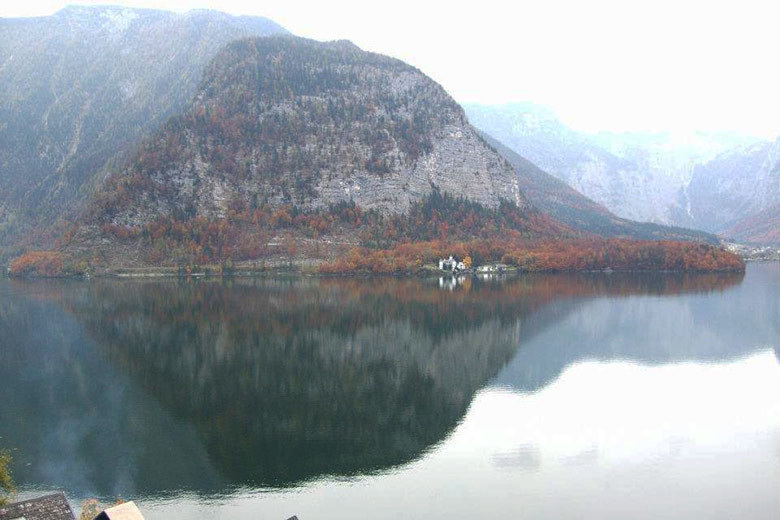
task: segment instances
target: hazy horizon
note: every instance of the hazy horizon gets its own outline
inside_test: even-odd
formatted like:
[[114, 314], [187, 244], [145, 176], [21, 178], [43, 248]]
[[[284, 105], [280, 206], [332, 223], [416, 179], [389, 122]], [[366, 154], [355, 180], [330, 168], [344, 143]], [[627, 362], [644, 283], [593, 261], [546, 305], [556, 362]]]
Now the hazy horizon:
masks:
[[659, 2], [627, 5], [623, 2], [598, 1], [584, 5], [574, 2], [523, 3], [509, 6], [493, 1], [481, 4], [479, 9], [465, 9], [439, 2], [420, 3], [402, 0], [391, 5], [376, 6], [353, 0], [336, 0], [326, 3], [272, 0], [259, 5], [242, 0], [123, 0], [118, 2], [34, 0], [25, 3], [0, 5], [0, 17], [50, 15], [68, 5], [115, 5], [183, 11], [206, 8], [238, 15], [266, 16], [297, 35], [322, 40], [349, 39], [364, 49], [394, 56], [417, 67], [443, 85], [461, 103], [501, 104], [530, 102], [550, 107], [568, 126], [590, 132], [669, 132], [675, 134], [723, 131], [774, 139], [780, 134], [780, 104], [773, 101], [780, 88], [780, 73], [772, 66], [780, 38], [773, 28], [779, 8], [757, 2], [724, 7], [704, 2]]

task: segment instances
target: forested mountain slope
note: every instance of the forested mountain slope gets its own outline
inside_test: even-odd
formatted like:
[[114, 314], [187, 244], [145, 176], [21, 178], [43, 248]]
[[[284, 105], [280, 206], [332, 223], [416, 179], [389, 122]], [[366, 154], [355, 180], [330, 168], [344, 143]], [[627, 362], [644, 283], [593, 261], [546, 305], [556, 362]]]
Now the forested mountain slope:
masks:
[[418, 70], [398, 60], [363, 51], [347, 41], [323, 43], [285, 36], [242, 40], [229, 44], [211, 63], [191, 103], [145, 143], [124, 168], [115, 169], [92, 205], [92, 216], [100, 222], [129, 227], [142, 226], [161, 216], [179, 219], [226, 217], [231, 208], [277, 208], [287, 204], [302, 209], [326, 208], [336, 203], [352, 201], [363, 209], [376, 209], [383, 213], [403, 212], [435, 188], [495, 208], [504, 199], [522, 208], [530, 208], [508, 163], [483, 141], [467, 121], [462, 110], [442, 88]]
[[538, 211], [525, 199], [511, 165], [481, 138], [466, 119], [462, 109], [441, 87], [418, 70], [398, 60], [361, 50], [346, 40], [325, 43], [289, 36], [240, 39], [227, 45], [211, 62], [189, 104], [149, 137], [120, 164], [111, 168], [103, 185], [95, 192], [77, 222], [63, 236], [67, 249], [77, 257], [94, 259], [97, 250], [105, 254], [104, 264], [117, 265], [173, 264], [255, 258], [274, 251], [279, 244], [299, 240], [319, 244], [305, 254], [330, 256], [324, 250], [358, 245], [387, 246], [401, 240], [489, 237], [506, 230], [532, 238], [572, 236], [573, 230]]
[[284, 33], [284, 28], [265, 18], [232, 16], [212, 11], [193, 11], [182, 14], [163, 11], [109, 7], [69, 7], [49, 17], [0, 19], [0, 249], [22, 240], [28, 243], [45, 242], [60, 229], [50, 227], [62, 216], [72, 216], [92, 187], [102, 180], [101, 170], [111, 159], [133, 150], [141, 137], [154, 130], [189, 101], [201, 79], [204, 67], [222, 46], [236, 38]]
[[733, 223], [727, 228], [720, 232], [727, 239], [750, 244], [763, 245], [780, 245], [780, 205], [776, 205], [753, 215], [739, 220]]

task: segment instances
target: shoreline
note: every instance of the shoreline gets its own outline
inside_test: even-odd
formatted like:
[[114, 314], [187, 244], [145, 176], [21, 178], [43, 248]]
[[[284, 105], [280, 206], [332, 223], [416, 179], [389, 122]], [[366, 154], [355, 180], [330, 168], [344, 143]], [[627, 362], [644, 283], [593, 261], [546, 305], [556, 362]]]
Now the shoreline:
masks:
[[[650, 269], [608, 269], [566, 270], [534, 270], [508, 269], [503, 273], [467, 271], [455, 273], [430, 269], [421, 269], [415, 272], [395, 273], [375, 273], [364, 271], [337, 273], [324, 273], [316, 270], [296, 269], [297, 268], [256, 270], [238, 269], [231, 272], [221, 272], [214, 270], [206, 270], [183, 273], [176, 267], [161, 267], [157, 268], [125, 268], [97, 273], [75, 274], [60, 276], [14, 275], [3, 274], [3, 278], [29, 280], [81, 280], [86, 281], [94, 279], [143, 280], [258, 278], [283, 276], [325, 278], [404, 278], [408, 279], [439, 278], [460, 278], [464, 277], [492, 279], [529, 275], [576, 274], [669, 274], [701, 275], [710, 274], [736, 274], [745, 273], [745, 269], [690, 270]], [[765, 263], [780, 263], [780, 260], [754, 260], [746, 263], [767, 264]]]

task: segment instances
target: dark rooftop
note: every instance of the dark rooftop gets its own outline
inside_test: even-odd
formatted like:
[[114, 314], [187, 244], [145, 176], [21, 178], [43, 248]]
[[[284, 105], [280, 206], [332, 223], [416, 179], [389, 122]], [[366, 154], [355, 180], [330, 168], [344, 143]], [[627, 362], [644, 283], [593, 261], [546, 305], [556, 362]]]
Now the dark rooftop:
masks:
[[64, 494], [60, 492], [55, 494], [16, 503], [0, 507], [0, 520], [15, 520], [19, 519], [30, 520], [76, 520]]

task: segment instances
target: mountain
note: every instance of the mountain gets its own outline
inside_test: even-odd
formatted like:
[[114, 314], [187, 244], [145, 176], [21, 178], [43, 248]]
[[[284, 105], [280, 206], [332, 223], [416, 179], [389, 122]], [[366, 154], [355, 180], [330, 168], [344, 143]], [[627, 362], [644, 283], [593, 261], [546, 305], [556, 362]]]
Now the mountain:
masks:
[[[348, 41], [318, 42], [291, 36], [268, 20], [237, 18], [207, 11], [177, 15], [163, 12], [112, 8], [72, 8], [43, 19], [5, 21], [2, 28], [11, 44], [4, 52], [2, 106], [9, 121], [2, 129], [11, 145], [1, 149], [4, 188], [0, 208], [5, 242], [21, 249], [49, 248], [18, 257], [11, 265], [13, 273], [74, 273], [125, 267], [208, 265], [232, 270], [232, 260], [282, 262], [343, 259], [346, 265], [368, 265], [372, 272], [408, 272], [430, 262], [433, 254], [457, 241], [461, 257], [483, 262], [507, 261], [540, 269], [601, 268], [630, 265], [630, 258], [651, 259], [643, 268], [677, 265], [690, 270], [727, 267], [712, 248], [697, 245], [612, 243], [596, 237], [713, 239], [627, 223], [570, 190], [565, 200], [551, 204], [562, 193], [550, 177], [536, 170], [521, 174], [472, 127], [463, 110], [437, 83], [403, 61], [361, 50]], [[530, 180], [540, 204], [572, 221], [571, 226], [547, 215], [531, 204], [520, 187]], [[561, 253], [550, 239], [582, 239]], [[183, 46], [167, 43], [178, 31], [187, 36]], [[584, 263], [570, 261], [591, 249]], [[254, 30], [265, 36], [243, 37]]]
[[715, 158], [719, 154], [734, 148], [761, 145], [761, 140], [722, 132], [676, 135], [668, 133], [608, 133], [590, 134], [576, 131], [564, 125], [551, 110], [531, 103], [495, 106], [465, 105], [469, 119], [475, 126], [497, 138], [517, 153], [621, 217], [634, 220], [708, 229], [701, 220], [691, 213], [695, 195], [688, 189], [697, 166]]
[[520, 188], [532, 204], [547, 214], [575, 229], [607, 237], [621, 237], [645, 240], [671, 239], [680, 240], [695, 240], [716, 243], [717, 237], [698, 231], [649, 223], [642, 223], [618, 217], [603, 206], [583, 195], [561, 180], [547, 173], [500, 142], [486, 133], [482, 133], [483, 138], [509, 161], [515, 170], [520, 184]]
[[657, 203], [662, 198], [672, 199], [676, 196], [677, 185], [665, 181], [660, 183], [646, 171], [641, 170], [630, 160], [610, 152], [591, 136], [571, 129], [564, 125], [551, 110], [532, 104], [513, 104], [499, 106], [465, 105], [470, 121], [477, 127], [494, 136], [516, 152], [547, 172], [553, 175], [621, 217], [640, 221], [669, 222], [664, 204]]
[[277, 208], [288, 205], [305, 210], [322, 209], [341, 202], [353, 202], [363, 209], [386, 213], [407, 211], [411, 204], [437, 189], [494, 208], [504, 199], [530, 210], [512, 169], [503, 158], [488, 146], [468, 123], [460, 106], [437, 84], [416, 69], [396, 59], [363, 51], [346, 41], [321, 43], [292, 36], [237, 40], [223, 49], [212, 61], [190, 104], [143, 145], [125, 168], [114, 170], [92, 205], [92, 215], [99, 223], [135, 228], [146, 225], [161, 217], [185, 220], [196, 218], [221, 219], [232, 209]]
[[728, 227], [721, 231], [721, 235], [730, 240], [751, 244], [766, 245], [780, 245], [780, 205], [776, 205], [756, 214], [740, 219], [733, 223]]
[[772, 233], [772, 223], [777, 223], [778, 205], [780, 201], [780, 139], [773, 143], [760, 143], [727, 151], [710, 161], [696, 167], [688, 190], [690, 195], [692, 215], [702, 228], [723, 234], [728, 237], [759, 243], [774, 236], [769, 242], [778, 242], [777, 232]]
[[[520, 172], [468, 123], [464, 111], [439, 85], [418, 70], [398, 60], [364, 51], [347, 41], [319, 42], [291, 36], [276, 36], [232, 41], [213, 59], [189, 105], [145, 141], [131, 158], [110, 173], [68, 241], [68, 253], [82, 262], [96, 261], [100, 269], [219, 264], [230, 270], [234, 259], [251, 270], [261, 259], [321, 261], [324, 272], [411, 272], [447, 253], [479, 263], [503, 261], [527, 270], [616, 269], [741, 269], [739, 261], [703, 244], [609, 242], [595, 236], [716, 241], [711, 236], [622, 221], [570, 189], [553, 210], [578, 225], [568, 226], [540, 211], [527, 199], [520, 184], [548, 194], [536, 198], [550, 208], [555, 194], [544, 183], [560, 188], [560, 182], [515, 157], [515, 164], [528, 169]], [[57, 256], [27, 257], [11, 264], [13, 274], [57, 270]], [[583, 239], [564, 246], [557, 239]]]
[[266, 18], [236, 17], [213, 11], [193, 11], [182, 14], [163, 11], [112, 7], [68, 7], [51, 16], [0, 20], [0, 190], [0, 246], [10, 246], [23, 237], [29, 242], [46, 242], [53, 225], [62, 216], [72, 216], [95, 185], [100, 183], [105, 166], [126, 157], [145, 135], [153, 131], [190, 101], [205, 68], [220, 48], [236, 38], [286, 33], [284, 29]]

